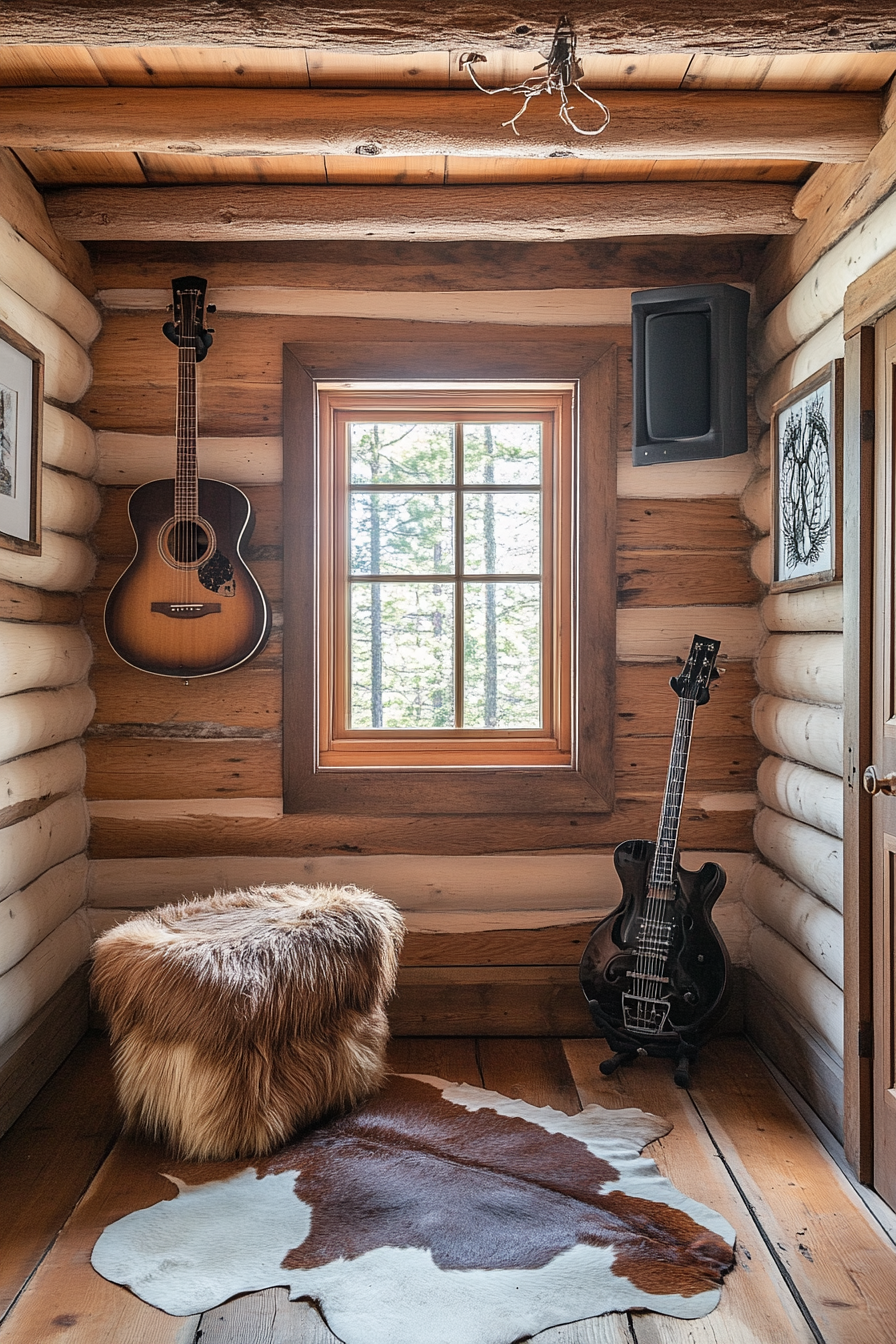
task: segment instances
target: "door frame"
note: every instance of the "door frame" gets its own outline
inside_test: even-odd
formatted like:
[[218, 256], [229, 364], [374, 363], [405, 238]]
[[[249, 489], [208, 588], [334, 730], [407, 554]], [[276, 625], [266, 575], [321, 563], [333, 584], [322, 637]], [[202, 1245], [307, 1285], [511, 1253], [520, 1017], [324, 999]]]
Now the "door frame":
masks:
[[872, 800], [862, 787], [863, 771], [872, 760], [873, 620], [875, 454], [875, 326], [863, 324], [846, 336], [844, 361], [843, 482], [843, 584], [844, 738], [843, 742], [844, 816], [843, 886], [844, 894], [844, 1145], [846, 1158], [860, 1181], [870, 1185], [873, 1180], [873, 1079], [872, 1074], [873, 1014], [872, 955]]
[[844, 914], [844, 1146], [846, 1157], [861, 1182], [873, 1185], [873, 1036], [874, 1004], [872, 966], [873, 930], [872, 884], [873, 868], [871, 797], [862, 788], [862, 772], [872, 760], [873, 646], [875, 454], [883, 449], [884, 423], [880, 412], [876, 346], [876, 324], [896, 306], [896, 250], [851, 283], [844, 296], [844, 334], [845, 340], [843, 461], [844, 653]]

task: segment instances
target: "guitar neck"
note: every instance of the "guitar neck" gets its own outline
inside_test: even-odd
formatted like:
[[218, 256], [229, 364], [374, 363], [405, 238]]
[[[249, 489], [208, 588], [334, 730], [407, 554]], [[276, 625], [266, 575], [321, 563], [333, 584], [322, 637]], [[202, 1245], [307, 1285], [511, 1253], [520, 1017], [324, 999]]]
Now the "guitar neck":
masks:
[[671, 754], [664, 794], [655, 855], [650, 879], [651, 889], [672, 887], [681, 815], [696, 704], [696, 700], [681, 698], [678, 704]]
[[197, 413], [197, 391], [196, 350], [191, 346], [181, 346], [179, 350], [176, 421], [177, 433], [177, 454], [175, 484], [175, 521], [194, 520], [198, 519]]

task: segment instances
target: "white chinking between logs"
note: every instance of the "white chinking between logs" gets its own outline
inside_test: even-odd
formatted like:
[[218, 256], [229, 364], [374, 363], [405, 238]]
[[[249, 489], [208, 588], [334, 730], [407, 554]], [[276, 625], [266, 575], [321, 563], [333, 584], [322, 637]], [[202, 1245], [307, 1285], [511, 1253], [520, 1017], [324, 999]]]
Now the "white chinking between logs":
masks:
[[[755, 924], [750, 939], [752, 968], [774, 994], [798, 1052], [810, 1059], [820, 1040], [831, 1055], [842, 1061], [843, 1001], [842, 839], [843, 831], [843, 585], [838, 582], [821, 587], [767, 595], [760, 608], [767, 635], [755, 664], [760, 693], [753, 708], [754, 732], [770, 754], [760, 765], [757, 782], [761, 805], [754, 831], [762, 862], [751, 871], [745, 887], [745, 903]], [[774, 401], [843, 352], [842, 302], [846, 286], [893, 249], [893, 198], [882, 203], [815, 262], [758, 328], [753, 350], [761, 375], [756, 400], [759, 418], [768, 423]], [[771, 479], [768, 470], [758, 471], [742, 495], [742, 511], [762, 535], [752, 554], [753, 571], [767, 584], [771, 582]], [[839, 1129], [842, 1098], [832, 1095], [826, 1120]], [[761, 1012], [751, 1022], [748, 1008], [748, 1026], [764, 1045]], [[770, 445], [767, 435], [759, 456], [762, 466], [769, 465]]]
[[[0, 928], [3, 932], [0, 977], [0, 1090], [7, 1076], [16, 1078], [13, 1110], [3, 1106], [3, 1124], [9, 1123], [61, 1060], [55, 1038], [71, 1040], [70, 1022], [82, 1020], [87, 1000], [75, 1008], [70, 994], [54, 1018], [51, 1004], [89, 954], [89, 935], [85, 909], [89, 819], [83, 793], [85, 763], [80, 738], [90, 720], [95, 702], [86, 680], [93, 652], [82, 626], [5, 619], [0, 625], [0, 864]], [[35, 557], [0, 549], [0, 579], [32, 589], [61, 593], [78, 592], [91, 581], [96, 562], [91, 548], [82, 539], [99, 516], [99, 493], [90, 479], [96, 467], [96, 438], [87, 424], [52, 402], [75, 403], [89, 386], [92, 374], [88, 348], [101, 327], [98, 310], [48, 258], [55, 251], [40, 197], [18, 165], [4, 157], [3, 173], [14, 176], [15, 224], [0, 216], [0, 319], [43, 352], [45, 360], [43, 439], [42, 553]], [[25, 1084], [15, 1071], [24, 1067], [29, 1074]], [[59, 245], [59, 261], [72, 250]]]

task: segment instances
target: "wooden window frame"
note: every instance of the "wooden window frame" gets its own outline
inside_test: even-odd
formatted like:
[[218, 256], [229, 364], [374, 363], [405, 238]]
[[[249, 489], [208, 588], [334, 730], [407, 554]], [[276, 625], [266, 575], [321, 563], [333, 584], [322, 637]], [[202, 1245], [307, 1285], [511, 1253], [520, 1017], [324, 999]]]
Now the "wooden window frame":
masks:
[[[567, 812], [610, 813], [614, 804], [616, 419], [616, 346], [600, 328], [517, 327], [332, 319], [320, 336], [284, 346], [284, 811], [374, 815]], [[321, 720], [318, 679], [321, 620], [319, 579], [320, 487], [318, 384], [372, 382], [413, 383], [433, 380], [487, 384], [506, 382], [567, 383], [575, 385], [578, 437], [574, 519], [574, 682], [572, 698], [571, 764], [567, 765], [332, 768], [320, 766]]]
[[[318, 699], [318, 768], [453, 768], [463, 766], [569, 766], [571, 762], [571, 699], [572, 559], [571, 545], [574, 387], [558, 385], [537, 388], [531, 383], [514, 390], [458, 387], [454, 389], [388, 386], [380, 389], [319, 385], [318, 570], [319, 599]], [[351, 421], [368, 419], [373, 412], [378, 420], [440, 419], [445, 422], [520, 418], [539, 421], [549, 432], [542, 434], [542, 462], [538, 487], [544, 531], [539, 585], [543, 594], [542, 649], [542, 726], [528, 729], [455, 727], [423, 730], [351, 729], [344, 720], [348, 702], [347, 631], [347, 493], [345, 431]], [[483, 490], [482, 483], [467, 487], [459, 478], [439, 491], [457, 497], [467, 489]], [[455, 588], [455, 616], [465, 578], [457, 570], [444, 580]], [[456, 670], [456, 696], [461, 694], [462, 672]], [[455, 531], [462, 515], [457, 511]]]

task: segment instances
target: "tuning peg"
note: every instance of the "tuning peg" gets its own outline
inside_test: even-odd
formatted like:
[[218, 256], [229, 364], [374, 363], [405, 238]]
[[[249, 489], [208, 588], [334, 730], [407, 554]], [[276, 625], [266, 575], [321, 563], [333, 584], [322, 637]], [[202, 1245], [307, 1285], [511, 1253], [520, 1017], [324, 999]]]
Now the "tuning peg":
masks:
[[212, 304], [208, 304], [206, 308], [207, 314], [214, 314], [217, 310], [216, 305]]

